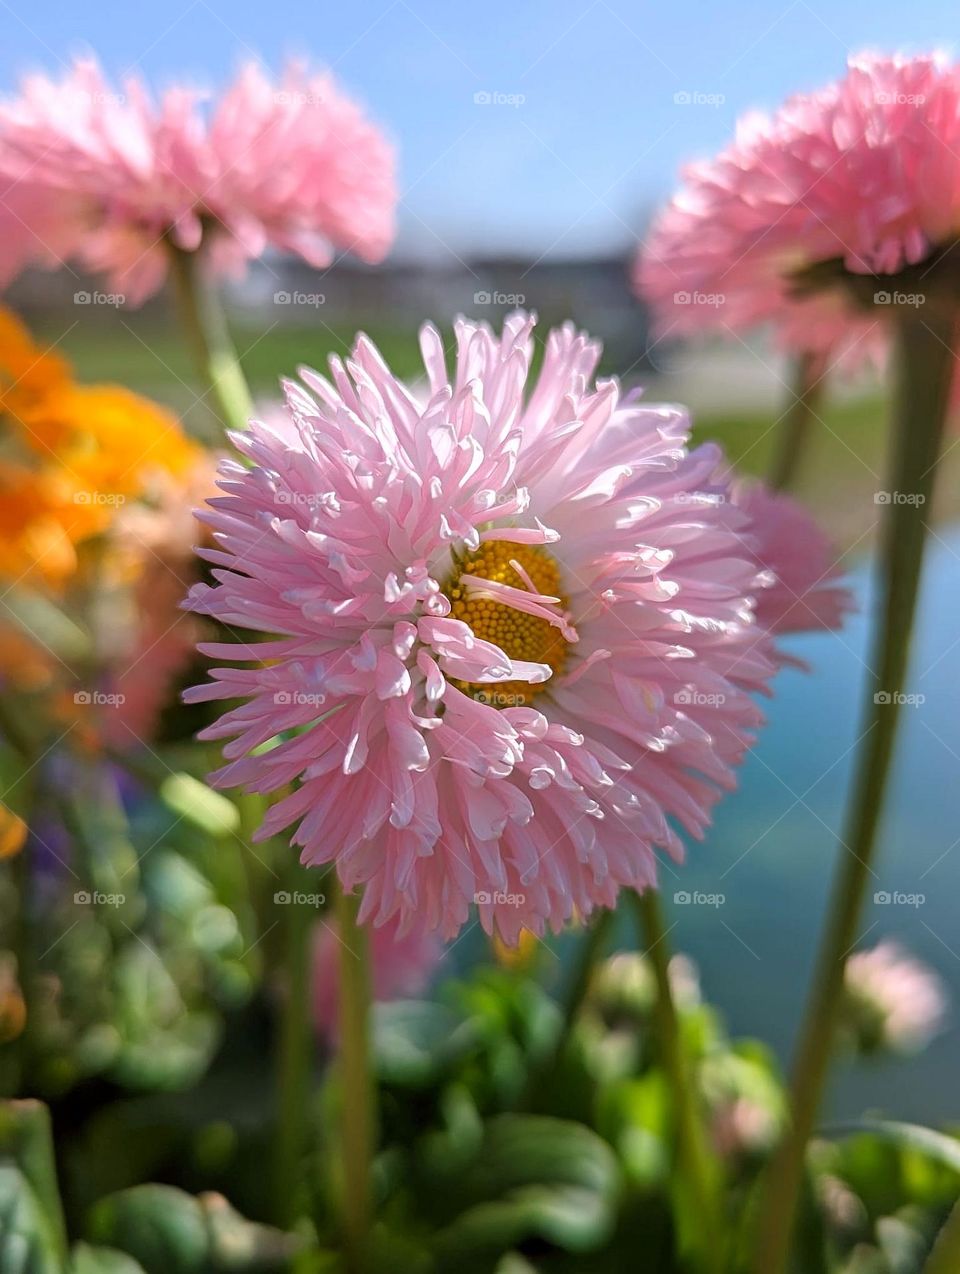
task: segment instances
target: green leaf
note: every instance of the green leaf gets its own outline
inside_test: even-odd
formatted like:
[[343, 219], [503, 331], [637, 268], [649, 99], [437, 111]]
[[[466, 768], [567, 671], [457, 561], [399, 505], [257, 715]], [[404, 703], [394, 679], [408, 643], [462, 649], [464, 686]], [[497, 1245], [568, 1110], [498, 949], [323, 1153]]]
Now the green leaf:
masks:
[[219, 1194], [207, 1194], [195, 1198], [171, 1186], [151, 1184], [134, 1187], [100, 1201], [91, 1212], [89, 1228], [91, 1239], [130, 1254], [140, 1262], [146, 1274], [210, 1274], [219, 1270], [248, 1274], [276, 1274], [289, 1270], [300, 1245], [297, 1239], [282, 1232], [247, 1221]]
[[66, 1236], [55, 1165], [49, 1112], [42, 1103], [30, 1100], [4, 1102], [0, 1107], [0, 1261], [0, 1269], [6, 1274], [50, 1274], [64, 1269], [66, 1264]]
[[572, 1252], [586, 1252], [602, 1244], [612, 1231], [620, 1183], [616, 1160], [609, 1147], [592, 1131], [581, 1125], [546, 1117], [507, 1114], [487, 1123], [483, 1143], [474, 1163], [464, 1171], [457, 1185], [458, 1196], [468, 1203], [461, 1215], [436, 1237], [436, 1248], [440, 1269], [490, 1269], [499, 1256], [525, 1242], [538, 1240]]
[[926, 1127], [902, 1122], [883, 1120], [864, 1120], [856, 1123], [833, 1125], [823, 1131], [825, 1136], [844, 1136], [860, 1134], [872, 1134], [902, 1149], [917, 1151], [960, 1175], [960, 1140]]
[[70, 1268], [70, 1274], [145, 1274], [143, 1266], [131, 1256], [119, 1251], [102, 1247], [93, 1247], [84, 1243], [79, 1243], [74, 1246]]
[[3, 1160], [0, 1164], [0, 1269], [5, 1274], [63, 1274], [65, 1267], [61, 1243], [56, 1228], [44, 1211], [36, 1193], [23, 1172], [15, 1164]]
[[471, 1042], [472, 1032], [459, 1015], [443, 1005], [426, 1001], [400, 1000], [375, 1005], [372, 1016], [372, 1047], [376, 1073], [382, 1083], [424, 1088], [432, 1083], [443, 1071]]
[[239, 812], [234, 804], [228, 799], [185, 772], [179, 772], [166, 778], [160, 787], [160, 795], [169, 808], [213, 836], [225, 836], [238, 831], [240, 824]]

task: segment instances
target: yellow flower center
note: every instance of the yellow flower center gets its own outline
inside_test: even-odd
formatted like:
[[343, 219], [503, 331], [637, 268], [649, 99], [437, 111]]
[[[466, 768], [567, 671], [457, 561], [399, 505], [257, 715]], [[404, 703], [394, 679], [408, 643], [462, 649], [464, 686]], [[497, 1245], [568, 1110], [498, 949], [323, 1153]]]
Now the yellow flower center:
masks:
[[[451, 616], [469, 625], [476, 637], [496, 645], [511, 659], [548, 664], [556, 677], [564, 670], [569, 645], [560, 629], [548, 620], [481, 595], [473, 585], [460, 583], [463, 576], [474, 576], [528, 592], [531, 582], [539, 594], [559, 598], [558, 615], [567, 611], [567, 600], [562, 591], [558, 565], [544, 547], [503, 541], [487, 541], [457, 561], [455, 572], [443, 590], [451, 603]], [[535, 684], [522, 681], [479, 683], [453, 680], [454, 685], [477, 700], [499, 707], [524, 706], [551, 684], [551, 680]]]

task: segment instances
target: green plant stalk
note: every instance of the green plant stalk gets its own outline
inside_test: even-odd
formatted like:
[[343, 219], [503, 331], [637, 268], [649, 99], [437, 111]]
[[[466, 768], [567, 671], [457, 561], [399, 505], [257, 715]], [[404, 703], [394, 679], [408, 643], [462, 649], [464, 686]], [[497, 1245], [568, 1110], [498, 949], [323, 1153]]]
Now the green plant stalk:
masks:
[[845, 959], [857, 940], [858, 919], [871, 868], [895, 743], [926, 537], [926, 525], [949, 399], [954, 363], [956, 319], [952, 312], [900, 318], [895, 322], [895, 377], [890, 488], [881, 548], [882, 612], [875, 635], [865, 725], [834, 893], [798, 1046], [791, 1091], [791, 1124], [769, 1168], [764, 1205], [761, 1210], [755, 1274], [782, 1274], [787, 1262], [806, 1152], [823, 1092], [840, 1009]]
[[634, 895], [647, 956], [653, 967], [657, 988], [656, 1014], [657, 1038], [661, 1061], [668, 1078], [675, 1111], [682, 1169], [695, 1202], [699, 1221], [697, 1258], [698, 1268], [708, 1274], [720, 1274], [724, 1267], [724, 1239], [719, 1166], [708, 1142], [692, 1072], [683, 1042], [681, 1026], [669, 974], [669, 953], [658, 891], [649, 888], [642, 894]]
[[923, 1274], [955, 1274], [960, 1267], [960, 1201], [952, 1209], [937, 1238], [923, 1271]]
[[223, 423], [232, 430], [244, 430], [253, 412], [253, 401], [230, 335], [224, 312], [214, 289], [206, 284], [202, 276], [202, 257], [200, 252], [187, 252], [168, 243], [171, 275], [185, 338], [190, 348], [202, 380], [207, 384], [215, 399]]
[[343, 1220], [347, 1267], [351, 1274], [362, 1274], [367, 1264], [368, 1241], [372, 1212], [371, 1172], [375, 1130], [375, 1089], [371, 1066], [369, 1031], [370, 987], [368, 940], [366, 933], [357, 923], [359, 895], [345, 893], [337, 881], [334, 887], [339, 940], [339, 1056], [341, 1103], [341, 1132], [340, 1143], [343, 1171]]
[[311, 1062], [312, 1048], [310, 1013], [310, 941], [314, 912], [310, 906], [296, 903], [292, 898], [303, 885], [299, 864], [294, 864], [283, 883], [290, 896], [286, 904], [278, 904], [283, 931], [282, 948], [282, 965], [285, 976], [277, 1055], [277, 1118], [274, 1181], [274, 1216], [280, 1228], [290, 1228], [301, 1213], [298, 1205], [303, 1195], [304, 1166], [310, 1123]]
[[822, 398], [825, 372], [822, 355], [806, 352], [798, 356], [790, 388], [790, 404], [783, 413], [775, 430], [774, 449], [766, 484], [775, 491], [785, 490], [795, 485], [798, 472], [806, 450], [813, 424], [816, 419]]
[[589, 989], [593, 971], [611, 931], [616, 917], [616, 911], [604, 909], [589, 922], [580, 941], [573, 972], [563, 1004], [562, 1019], [556, 1038], [547, 1056], [531, 1068], [522, 1098], [522, 1108], [526, 1110], [537, 1109], [544, 1093], [548, 1091], [550, 1078], [558, 1071]]

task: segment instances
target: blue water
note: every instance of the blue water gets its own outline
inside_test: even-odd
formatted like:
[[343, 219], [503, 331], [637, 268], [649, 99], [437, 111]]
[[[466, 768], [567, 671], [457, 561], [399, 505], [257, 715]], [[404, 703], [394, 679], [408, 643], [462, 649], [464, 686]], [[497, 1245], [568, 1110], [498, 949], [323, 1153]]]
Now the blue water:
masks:
[[[766, 729], [744, 767], [739, 791], [723, 802], [706, 843], [693, 846], [676, 880], [665, 874], [663, 896], [675, 927], [670, 939], [697, 959], [707, 996], [721, 1006], [734, 1033], [762, 1036], [786, 1058], [801, 1014], [818, 932], [840, 848], [836, 834], [842, 823], [864, 695], [874, 583], [866, 565], [851, 578], [860, 610], [839, 633], [794, 638], [789, 648], [814, 666], [810, 675], [787, 669], [778, 679]], [[928, 550], [908, 689], [925, 700], [902, 710], [900, 735], [870, 893], [863, 912], [858, 945], [870, 946], [884, 936], [893, 937], [936, 969], [953, 995], [956, 1013], [949, 1029], [921, 1055], [905, 1062], [840, 1067], [829, 1102], [833, 1113], [847, 1118], [873, 1108], [898, 1117], [942, 1123], [960, 1115], [957, 1076], [960, 1071], [960, 709], [960, 528], [938, 531]], [[675, 905], [672, 894], [679, 889], [724, 895], [721, 906]], [[875, 902], [874, 893], [917, 895], [916, 905]]]

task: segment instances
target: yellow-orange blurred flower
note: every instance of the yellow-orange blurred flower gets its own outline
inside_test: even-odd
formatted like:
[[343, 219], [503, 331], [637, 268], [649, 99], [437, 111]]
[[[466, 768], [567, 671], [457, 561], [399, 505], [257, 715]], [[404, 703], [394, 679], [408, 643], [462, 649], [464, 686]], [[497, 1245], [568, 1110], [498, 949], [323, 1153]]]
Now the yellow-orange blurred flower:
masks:
[[77, 568], [76, 545], [107, 529], [126, 500], [150, 493], [156, 482], [171, 476], [182, 479], [195, 468], [203, 452], [185, 436], [174, 416], [154, 403], [117, 385], [77, 385], [64, 358], [39, 348], [12, 313], [0, 311], [0, 575], [32, 585], [61, 585]]
[[25, 843], [27, 835], [27, 826], [23, 819], [5, 805], [0, 802], [0, 860], [12, 857], [19, 853]]
[[492, 945], [497, 963], [504, 967], [521, 971], [527, 969], [533, 963], [536, 953], [536, 948], [539, 940], [530, 930], [524, 929], [520, 934], [516, 946], [508, 946], [496, 933], [492, 939]]

